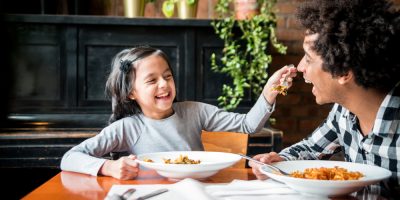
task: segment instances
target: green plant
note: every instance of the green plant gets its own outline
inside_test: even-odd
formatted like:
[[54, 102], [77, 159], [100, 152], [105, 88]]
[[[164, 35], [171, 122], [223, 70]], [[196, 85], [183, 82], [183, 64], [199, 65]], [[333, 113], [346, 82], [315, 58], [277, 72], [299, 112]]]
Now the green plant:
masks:
[[[168, 18], [172, 17], [174, 14], [175, 3], [176, 3], [180, 0], [165, 0], [163, 3], [162, 7], [162, 11], [164, 15]], [[187, 4], [190, 5], [194, 5], [198, 0], [186, 0]]]
[[260, 8], [260, 12], [253, 17], [243, 20], [236, 20], [234, 12], [229, 9], [229, 4], [234, 0], [219, 0], [216, 5], [215, 10], [219, 17], [211, 23], [215, 32], [224, 42], [224, 46], [220, 60], [220, 63], [217, 63], [215, 52], [211, 56], [211, 62], [212, 70], [216, 72], [225, 73], [231, 78], [233, 86], [225, 84], [223, 86], [221, 95], [218, 99], [219, 105], [228, 110], [235, 109], [242, 100], [244, 96], [246, 89], [250, 89], [255, 94], [259, 96], [268, 77], [267, 70], [273, 58], [267, 50], [268, 45], [271, 44], [280, 54], [286, 54], [286, 47], [278, 42], [275, 34], [276, 22], [276, 17], [273, 11], [273, 6], [277, 0], [258, 0], [258, 4]]

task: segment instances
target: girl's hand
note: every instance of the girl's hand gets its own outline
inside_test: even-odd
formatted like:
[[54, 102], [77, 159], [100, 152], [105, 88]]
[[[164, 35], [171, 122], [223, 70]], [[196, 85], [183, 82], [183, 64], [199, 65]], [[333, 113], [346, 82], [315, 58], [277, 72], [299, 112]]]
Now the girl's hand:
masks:
[[133, 179], [138, 176], [139, 168], [139, 164], [135, 161], [136, 157], [135, 155], [128, 155], [130, 156], [125, 156], [120, 158], [117, 160], [107, 160], [100, 169], [100, 174], [107, 176], [111, 176], [118, 179], [125, 180]]
[[264, 87], [263, 92], [264, 97], [265, 97], [269, 104], [273, 104], [276, 100], [276, 96], [280, 93], [280, 91], [275, 89], [277, 85], [278, 86], [281, 85], [285, 80], [287, 84], [286, 87], [289, 88], [292, 86], [293, 77], [297, 76], [297, 71], [296, 67], [291, 67], [285, 66], [275, 72], [268, 80], [268, 81]]
[[[264, 154], [259, 154], [253, 157], [255, 159], [261, 162], [269, 164], [276, 162], [282, 161], [285, 160], [281, 157], [275, 152], [272, 152]], [[268, 177], [259, 170], [260, 166], [261, 165], [254, 162], [250, 161], [249, 162], [249, 166], [252, 167], [252, 170], [257, 179], [264, 180], [268, 178]]]

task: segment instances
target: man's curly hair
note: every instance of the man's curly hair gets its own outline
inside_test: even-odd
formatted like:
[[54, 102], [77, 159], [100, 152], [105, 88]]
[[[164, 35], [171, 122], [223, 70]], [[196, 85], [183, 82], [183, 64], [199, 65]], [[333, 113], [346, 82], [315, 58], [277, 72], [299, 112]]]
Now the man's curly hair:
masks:
[[388, 91], [396, 85], [400, 80], [399, 66], [400, 54], [399, 34], [400, 20], [399, 11], [393, 9], [391, 3], [381, 0], [312, 0], [303, 4], [298, 10], [297, 16], [301, 23], [309, 33], [318, 33], [318, 38], [315, 42], [313, 48], [317, 54], [321, 56], [324, 62], [323, 67], [325, 71], [329, 72], [335, 77], [347, 74], [348, 71], [353, 71], [356, 83], [366, 88], [373, 88], [385, 91]]

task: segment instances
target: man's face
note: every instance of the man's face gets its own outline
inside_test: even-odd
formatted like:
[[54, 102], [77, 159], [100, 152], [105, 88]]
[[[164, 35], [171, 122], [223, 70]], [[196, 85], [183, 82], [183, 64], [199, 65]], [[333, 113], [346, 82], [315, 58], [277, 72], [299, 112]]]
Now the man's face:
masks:
[[337, 80], [333, 78], [331, 74], [327, 72], [322, 69], [323, 61], [320, 55], [317, 55], [315, 51], [312, 48], [315, 40], [318, 39], [318, 34], [309, 34], [311, 35], [306, 35], [303, 43], [303, 47], [305, 52], [304, 56], [298, 65], [297, 70], [302, 73], [306, 83], [313, 84], [312, 92], [316, 99], [316, 103], [323, 104], [335, 102], [335, 100], [338, 96], [338, 85]]

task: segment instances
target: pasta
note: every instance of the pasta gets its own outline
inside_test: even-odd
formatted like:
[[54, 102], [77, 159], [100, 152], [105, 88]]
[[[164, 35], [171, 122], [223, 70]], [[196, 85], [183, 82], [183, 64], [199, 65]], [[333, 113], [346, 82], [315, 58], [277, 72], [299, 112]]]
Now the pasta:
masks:
[[170, 160], [172, 159], [164, 159], [164, 163], [167, 164], [200, 164], [201, 161], [199, 160], [195, 160], [189, 159], [187, 155], [183, 156], [184, 155], [181, 155], [173, 161]]
[[280, 94], [285, 96], [286, 94], [287, 96], [287, 89], [289, 89], [285, 86], [279, 85], [275, 86], [272, 88], [272, 91], [278, 91], [279, 93]]
[[296, 171], [291, 173], [290, 176], [297, 178], [313, 179], [320, 180], [357, 180], [364, 176], [363, 174], [357, 171], [355, 172], [351, 172], [344, 168], [343, 168], [336, 166], [333, 168], [328, 168], [324, 167], [316, 168], [308, 168], [303, 171], [305, 172]]

